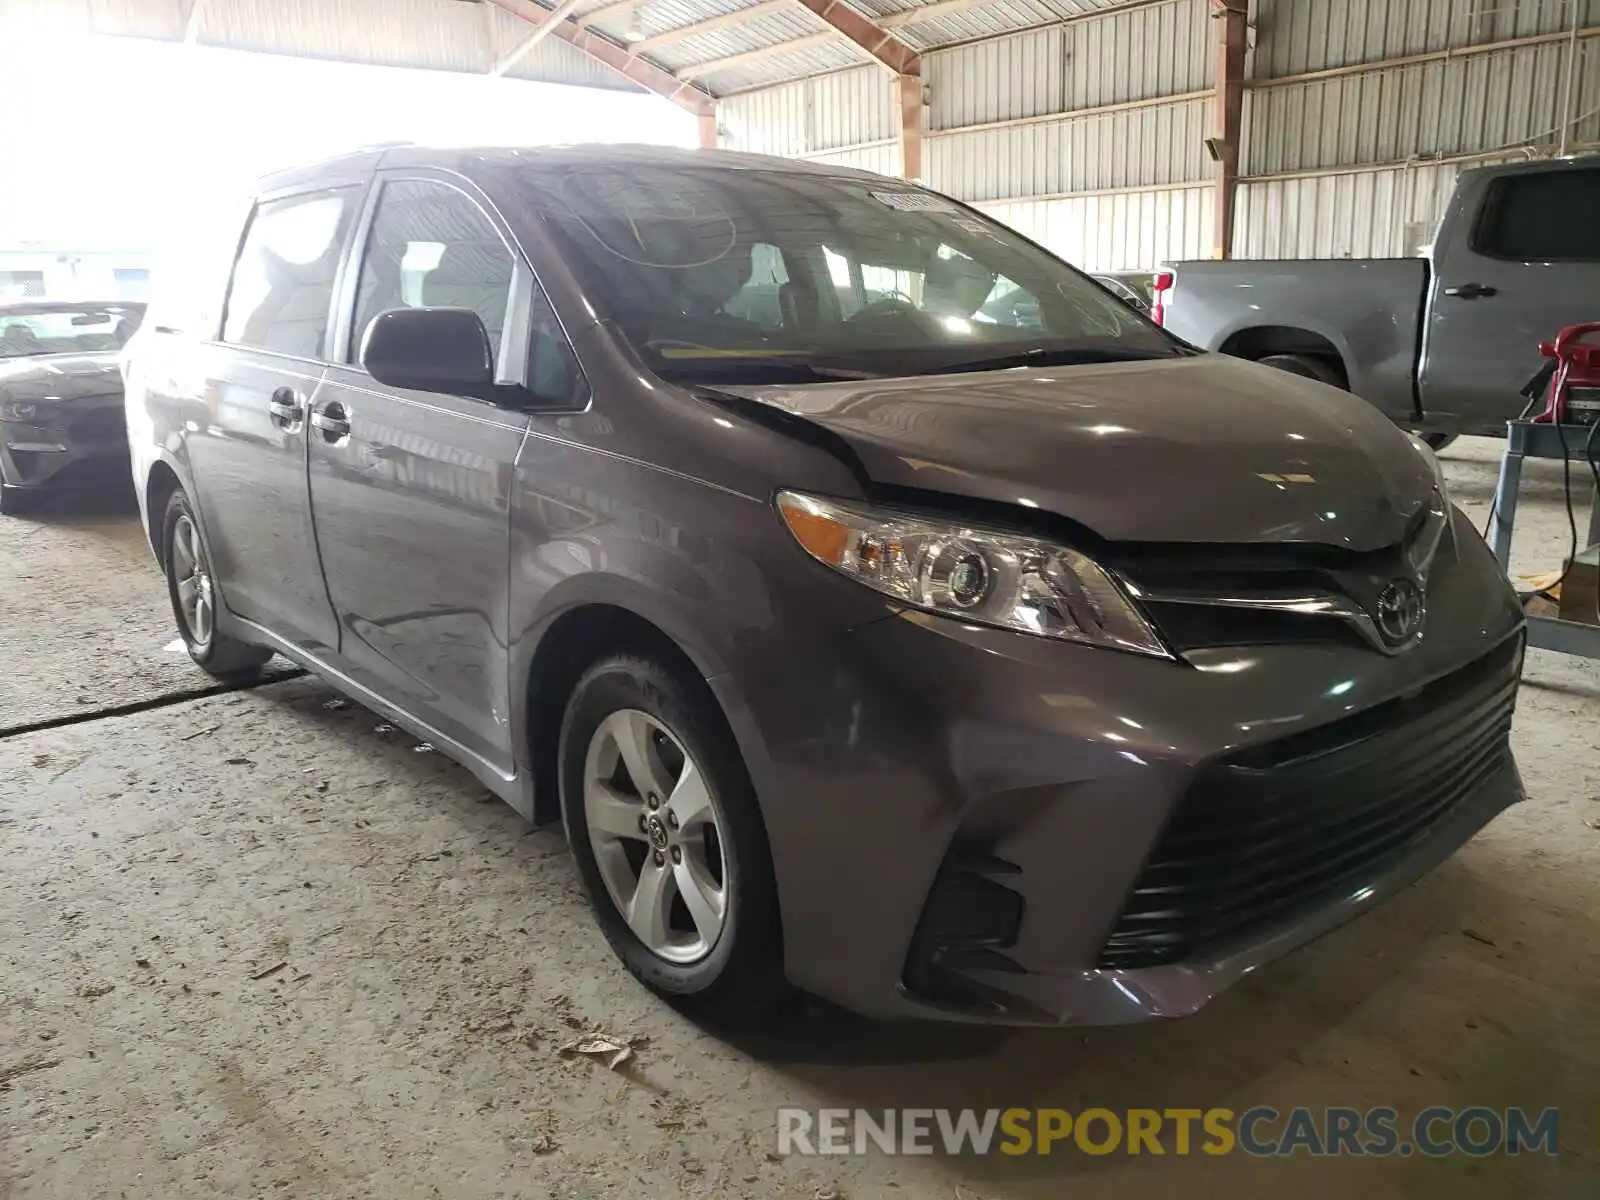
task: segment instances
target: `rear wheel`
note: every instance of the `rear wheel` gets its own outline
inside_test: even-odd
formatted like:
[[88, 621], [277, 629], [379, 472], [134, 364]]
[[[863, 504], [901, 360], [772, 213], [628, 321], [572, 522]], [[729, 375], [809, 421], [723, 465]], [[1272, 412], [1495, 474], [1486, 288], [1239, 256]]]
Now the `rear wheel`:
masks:
[[1324, 359], [1308, 355], [1296, 354], [1271, 354], [1258, 359], [1259, 363], [1299, 376], [1312, 379], [1342, 389], [1346, 386], [1336, 367]]
[[766, 1008], [784, 992], [774, 883], [764, 828], [750, 781], [731, 734], [702, 683], [656, 659], [624, 655], [603, 659], [583, 675], [570, 698], [560, 740], [561, 801], [568, 837], [596, 918], [615, 952], [638, 979], [676, 1005], [703, 1017], [724, 1021]]
[[194, 662], [214, 677], [230, 681], [254, 677], [272, 656], [271, 650], [245, 643], [219, 632], [216, 625], [218, 601], [210, 556], [194, 512], [184, 492], [178, 490], [170, 497], [164, 518], [163, 558], [171, 603], [179, 631]]

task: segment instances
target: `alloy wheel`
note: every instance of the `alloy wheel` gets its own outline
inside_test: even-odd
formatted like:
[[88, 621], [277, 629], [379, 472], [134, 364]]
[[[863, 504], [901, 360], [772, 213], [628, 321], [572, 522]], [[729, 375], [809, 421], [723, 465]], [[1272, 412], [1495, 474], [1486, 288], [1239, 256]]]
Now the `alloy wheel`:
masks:
[[173, 526], [173, 574], [179, 605], [190, 641], [200, 650], [209, 646], [213, 635], [215, 610], [213, 582], [209, 562], [202, 539], [193, 519], [186, 513], [179, 515]]
[[637, 709], [615, 710], [600, 723], [588, 745], [583, 776], [583, 805], [590, 843], [608, 894], [631, 931], [648, 950], [667, 962], [689, 966], [710, 954], [727, 925], [731, 906], [723, 822], [700, 769], [681, 742], [659, 719]]

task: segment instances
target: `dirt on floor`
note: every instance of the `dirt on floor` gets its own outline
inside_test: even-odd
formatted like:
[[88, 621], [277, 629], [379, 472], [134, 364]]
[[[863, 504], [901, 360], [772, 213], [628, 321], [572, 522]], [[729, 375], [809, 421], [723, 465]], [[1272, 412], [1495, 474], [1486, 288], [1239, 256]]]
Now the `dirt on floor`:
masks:
[[[665, 1197], [1016, 1200], [1064, 1196], [1367, 1196], [1587, 1197], [1600, 1193], [1600, 665], [1533, 651], [1513, 736], [1530, 794], [1439, 870], [1379, 911], [1262, 970], [1191, 1019], [1118, 1029], [1004, 1031], [876, 1025], [804, 1005], [754, 1035], [713, 1037], [649, 996], [619, 968], [590, 918], [559, 831], [532, 831], [461, 769], [310, 678], [4, 737], [4, 729], [205, 685], [166, 645], [172, 635], [162, 587], [129, 515], [66, 513], [0, 525], [0, 1058], [0, 1197]], [[779, 1157], [777, 1108], [1250, 1107], [1392, 1106], [1408, 1117], [1429, 1105], [1560, 1108], [1559, 1156], [1350, 1159], [1087, 1155], [1067, 1146], [1046, 1157]], [[1567, 546], [1560, 467], [1531, 466], [1519, 527], [1518, 570], [1553, 566]], [[1494, 474], [1494, 443], [1468, 443], [1448, 457], [1458, 501], [1482, 520]], [[633, 1047], [615, 1069], [570, 1047], [597, 1030]]]

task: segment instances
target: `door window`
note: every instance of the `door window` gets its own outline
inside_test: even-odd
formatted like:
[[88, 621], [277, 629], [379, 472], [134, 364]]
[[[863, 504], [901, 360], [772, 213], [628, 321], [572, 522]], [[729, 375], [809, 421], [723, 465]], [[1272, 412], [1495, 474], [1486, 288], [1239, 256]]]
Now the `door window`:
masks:
[[1496, 258], [1518, 261], [1600, 261], [1600, 169], [1570, 169], [1534, 172], [1495, 180], [1490, 189], [1477, 239], [1479, 252]]
[[401, 307], [455, 307], [472, 309], [482, 319], [497, 361], [505, 321], [513, 267], [513, 256], [486, 215], [467, 195], [453, 187], [430, 181], [403, 180], [384, 183], [362, 263], [349, 361], [356, 362], [365, 328], [383, 311]]
[[234, 268], [223, 324], [223, 341], [310, 359], [322, 358], [335, 278], [341, 250], [359, 192], [352, 188], [263, 202], [256, 207]]

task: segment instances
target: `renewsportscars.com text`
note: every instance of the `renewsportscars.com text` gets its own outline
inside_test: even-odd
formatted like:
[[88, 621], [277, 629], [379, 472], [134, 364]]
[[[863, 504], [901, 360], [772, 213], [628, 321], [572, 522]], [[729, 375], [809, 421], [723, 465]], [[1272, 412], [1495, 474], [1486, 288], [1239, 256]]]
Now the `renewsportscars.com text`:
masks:
[[1298, 1107], [1285, 1111], [1259, 1106], [1239, 1111], [1226, 1108], [1042, 1109], [779, 1109], [777, 1115], [777, 1152], [781, 1155], [845, 1156], [878, 1153], [901, 1155], [1049, 1155], [1053, 1153], [1164, 1155], [1344, 1156], [1555, 1155], [1558, 1149], [1558, 1110], [1427, 1107], [1404, 1119], [1395, 1108]]

